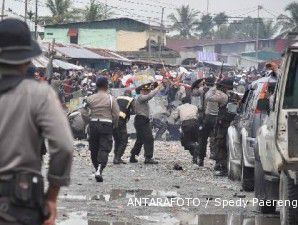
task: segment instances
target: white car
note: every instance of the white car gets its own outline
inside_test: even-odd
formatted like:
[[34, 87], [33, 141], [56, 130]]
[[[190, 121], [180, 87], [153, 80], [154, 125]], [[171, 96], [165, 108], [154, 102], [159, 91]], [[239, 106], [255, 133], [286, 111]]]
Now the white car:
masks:
[[[298, 225], [298, 210], [294, 203], [298, 201], [298, 41], [290, 47], [285, 56], [278, 84], [274, 94], [271, 99], [269, 116], [259, 130], [257, 137], [257, 145], [255, 157], [255, 196], [260, 200], [268, 200], [266, 205], [259, 205], [259, 210], [264, 213], [270, 213], [275, 211], [276, 206], [281, 207], [281, 225]], [[282, 200], [277, 202], [276, 200]]]

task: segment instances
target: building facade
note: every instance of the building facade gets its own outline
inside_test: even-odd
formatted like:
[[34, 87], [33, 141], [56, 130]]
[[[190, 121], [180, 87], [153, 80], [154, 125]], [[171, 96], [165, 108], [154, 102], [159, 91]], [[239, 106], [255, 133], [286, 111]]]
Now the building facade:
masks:
[[52, 41], [54, 38], [56, 43], [69, 44], [77, 44], [84, 47], [108, 49], [115, 51], [137, 51], [145, 47], [149, 40], [154, 41], [163, 45], [165, 44], [165, 31], [161, 27], [153, 26], [128, 18], [119, 18], [117, 19], [109, 19], [100, 21], [86, 22], [77, 22], [73, 23], [49, 25], [45, 26], [45, 41]]

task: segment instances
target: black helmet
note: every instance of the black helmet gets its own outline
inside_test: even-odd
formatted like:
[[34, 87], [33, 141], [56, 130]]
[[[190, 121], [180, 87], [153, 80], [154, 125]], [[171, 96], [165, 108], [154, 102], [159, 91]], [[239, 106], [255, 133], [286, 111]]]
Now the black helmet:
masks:
[[210, 76], [210, 77], [205, 78], [205, 82], [207, 86], [213, 86], [215, 83], [216, 78], [215, 80], [215, 78]]
[[108, 88], [108, 83], [109, 85], [108, 79], [105, 77], [101, 76], [97, 78], [96, 83], [97, 88]]
[[229, 90], [233, 90], [233, 84], [234, 82], [232, 78], [225, 78], [217, 82], [217, 86], [223, 87]]

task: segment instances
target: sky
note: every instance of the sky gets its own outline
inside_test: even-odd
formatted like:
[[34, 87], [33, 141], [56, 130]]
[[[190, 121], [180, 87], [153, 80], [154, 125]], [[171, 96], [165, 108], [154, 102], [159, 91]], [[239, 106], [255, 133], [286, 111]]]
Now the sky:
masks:
[[[128, 17], [145, 22], [149, 22], [156, 25], [160, 23], [161, 17], [161, 13], [163, 6], [165, 11], [164, 22], [166, 25], [170, 22], [167, 17], [170, 13], [174, 12], [176, 7], [189, 4], [191, 8], [195, 9], [201, 13], [201, 15], [207, 12], [207, 0], [152, 0], [148, 1], [142, 0], [97, 0], [98, 2], [107, 4], [111, 8], [114, 13], [114, 17]], [[225, 12], [229, 16], [248, 16], [257, 17], [257, 6], [261, 5], [264, 9], [260, 11], [260, 16], [268, 19], [275, 18], [280, 14], [284, 12], [284, 8], [290, 3], [296, 0], [209, 0], [209, 13], [213, 14], [221, 12]], [[6, 0], [6, 9], [11, 8], [16, 14], [24, 14], [24, 4], [25, 0]], [[49, 15], [50, 13], [45, 4], [47, 0], [38, 0], [39, 12], [40, 15]], [[91, 0], [72, 0], [72, 6], [84, 8]], [[29, 2], [28, 9], [34, 11], [35, 11], [35, 0], [28, 0]]]

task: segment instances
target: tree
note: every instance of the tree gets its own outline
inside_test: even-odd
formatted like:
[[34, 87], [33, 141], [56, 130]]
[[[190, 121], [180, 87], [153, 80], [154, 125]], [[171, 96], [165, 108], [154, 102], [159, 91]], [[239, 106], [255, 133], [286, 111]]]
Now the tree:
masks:
[[264, 39], [270, 38], [274, 35], [276, 31], [276, 27], [273, 22], [274, 21], [268, 21], [266, 22], [262, 20], [260, 24], [260, 38], [266, 38]]
[[100, 3], [99, 3], [95, 0], [90, 0], [90, 5], [86, 7], [85, 12], [85, 16], [84, 16], [86, 21], [93, 21], [105, 19], [110, 18], [113, 13], [111, 10], [104, 5]]
[[298, 3], [296, 2], [292, 2], [294, 3], [290, 3], [285, 9], [286, 13], [287, 11], [289, 15], [281, 14], [278, 18], [278, 26], [281, 27], [281, 34], [283, 35], [289, 32], [294, 31], [298, 31]]
[[212, 16], [209, 14], [207, 14], [202, 16], [197, 28], [201, 33], [201, 37], [204, 38], [210, 38], [212, 37], [214, 25]]
[[171, 27], [172, 30], [177, 31], [178, 31], [181, 37], [188, 38], [194, 35], [195, 30], [198, 25], [198, 21], [197, 17], [199, 13], [199, 12], [195, 10], [190, 8], [189, 5], [183, 5], [179, 8], [176, 8], [176, 13], [173, 13], [169, 15], [169, 19], [174, 23]]
[[47, 0], [46, 6], [49, 8], [52, 14], [52, 22], [55, 23], [61, 23], [67, 21], [71, 16], [69, 11], [71, 6], [71, 1], [69, 0]]
[[225, 24], [228, 20], [228, 16], [223, 12], [220, 12], [222, 13], [217, 14], [213, 19], [214, 22], [218, 29], [219, 29], [221, 25]]

